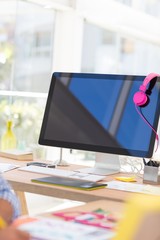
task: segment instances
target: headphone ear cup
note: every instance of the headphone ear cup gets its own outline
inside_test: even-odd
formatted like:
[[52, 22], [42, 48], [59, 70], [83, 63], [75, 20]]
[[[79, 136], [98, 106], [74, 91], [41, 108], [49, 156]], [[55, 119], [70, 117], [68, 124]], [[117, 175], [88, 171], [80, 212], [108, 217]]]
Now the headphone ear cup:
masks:
[[133, 99], [134, 103], [138, 106], [141, 106], [145, 104], [146, 103], [147, 103], [148, 98], [146, 94], [144, 92], [140, 91], [138, 92], [136, 92], [133, 97]]

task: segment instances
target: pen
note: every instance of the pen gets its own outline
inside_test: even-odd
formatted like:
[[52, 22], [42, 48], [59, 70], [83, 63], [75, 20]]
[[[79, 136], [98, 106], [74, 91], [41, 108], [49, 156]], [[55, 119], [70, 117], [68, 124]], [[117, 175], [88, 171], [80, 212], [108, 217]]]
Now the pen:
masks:
[[151, 160], [147, 161], [145, 159], [144, 157], [143, 160], [144, 165], [149, 166], [150, 166], [150, 161]]
[[149, 166], [155, 167], [159, 167], [160, 165], [157, 161], [148, 160], [150, 161], [147, 162], [143, 157], [143, 161], [144, 165]]
[[0, 216], [0, 229], [4, 229], [7, 225], [6, 221], [3, 219], [4, 218]]
[[143, 158], [143, 161], [144, 165], [147, 165], [145, 158]]

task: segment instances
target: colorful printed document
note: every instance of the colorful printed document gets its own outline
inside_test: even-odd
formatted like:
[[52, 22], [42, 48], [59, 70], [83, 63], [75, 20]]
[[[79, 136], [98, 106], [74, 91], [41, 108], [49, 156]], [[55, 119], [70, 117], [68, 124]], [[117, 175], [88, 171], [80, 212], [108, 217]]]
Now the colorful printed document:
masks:
[[63, 219], [63, 220], [70, 221], [86, 225], [97, 227], [101, 228], [106, 229], [114, 230], [116, 228], [118, 220], [118, 218], [114, 216], [114, 214], [108, 211], [105, 211], [101, 209], [98, 209], [94, 211], [87, 211], [89, 212], [81, 211], [83, 212], [77, 211], [57, 212], [53, 213], [53, 215]]
[[70, 222], [59, 220], [52, 218], [38, 218], [24, 217], [15, 221], [14, 225], [18, 227], [18, 228], [26, 231], [30, 233], [32, 237], [32, 239], [30, 240], [107, 240], [112, 239], [115, 233], [113, 231], [96, 227], [84, 225], [78, 223]]

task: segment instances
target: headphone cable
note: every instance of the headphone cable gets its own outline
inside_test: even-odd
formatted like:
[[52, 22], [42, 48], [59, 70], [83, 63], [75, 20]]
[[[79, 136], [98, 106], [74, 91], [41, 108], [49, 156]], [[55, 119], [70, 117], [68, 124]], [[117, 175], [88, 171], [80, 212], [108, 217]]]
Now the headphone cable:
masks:
[[135, 103], [135, 107], [137, 112], [145, 122], [152, 130], [155, 134], [156, 135], [157, 145], [155, 151], [156, 152], [158, 148], [159, 144], [159, 137], [156, 131], [146, 119], [139, 110], [136, 104]]

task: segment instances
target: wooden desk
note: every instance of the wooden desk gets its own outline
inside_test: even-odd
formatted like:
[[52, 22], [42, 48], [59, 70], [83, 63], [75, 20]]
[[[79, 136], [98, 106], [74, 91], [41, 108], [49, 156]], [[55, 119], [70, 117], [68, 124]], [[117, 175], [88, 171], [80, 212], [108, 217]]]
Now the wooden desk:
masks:
[[[109, 211], [111, 212], [119, 214], [117, 215], [122, 215], [124, 210], [125, 204], [122, 202], [113, 201], [109, 200], [100, 200], [96, 201], [90, 202], [84, 204], [80, 206], [74, 207], [69, 208], [58, 211], [58, 212], [62, 212], [81, 211], [87, 212], [91, 211], [95, 211], [96, 209], [101, 208], [105, 211]], [[50, 213], [51, 212], [47, 213], [41, 214], [41, 216], [49, 217], [53, 217], [52, 212]]]
[[[54, 186], [35, 183], [31, 182], [31, 179], [46, 176], [46, 175], [29, 172], [21, 171], [17, 169], [6, 172], [6, 173], [3, 174], [5, 178], [9, 181], [13, 188], [18, 194], [19, 195], [21, 200], [22, 208], [22, 210], [24, 205], [24, 208], [23, 213], [26, 213], [27, 209], [25, 207], [26, 202], [25, 204], [24, 192], [28, 192], [38, 194], [60, 198], [73, 200], [75, 201], [88, 202], [100, 200], [107, 200], [124, 202], [129, 196], [133, 195], [134, 194], [130, 192], [120, 191], [104, 188], [106, 189], [101, 189], [90, 191], [79, 190], [71, 188], [68, 188], [60, 186]], [[0, 162], [3, 162], [17, 164], [21, 166], [25, 166], [26, 165], [26, 161], [18, 161], [9, 159], [1, 158], [0, 157]], [[110, 181], [114, 180], [116, 175], [117, 176], [122, 175], [122, 174], [118, 174], [114, 175], [111, 175], [106, 177], [104, 181]], [[80, 166], [76, 166], [72, 165], [71, 166], [65, 167], [65, 169], [72, 170], [78, 168], [80, 168]], [[137, 183], [142, 183], [142, 178], [138, 177], [137, 178]], [[130, 175], [128, 174], [123, 174], [124, 175]]]

